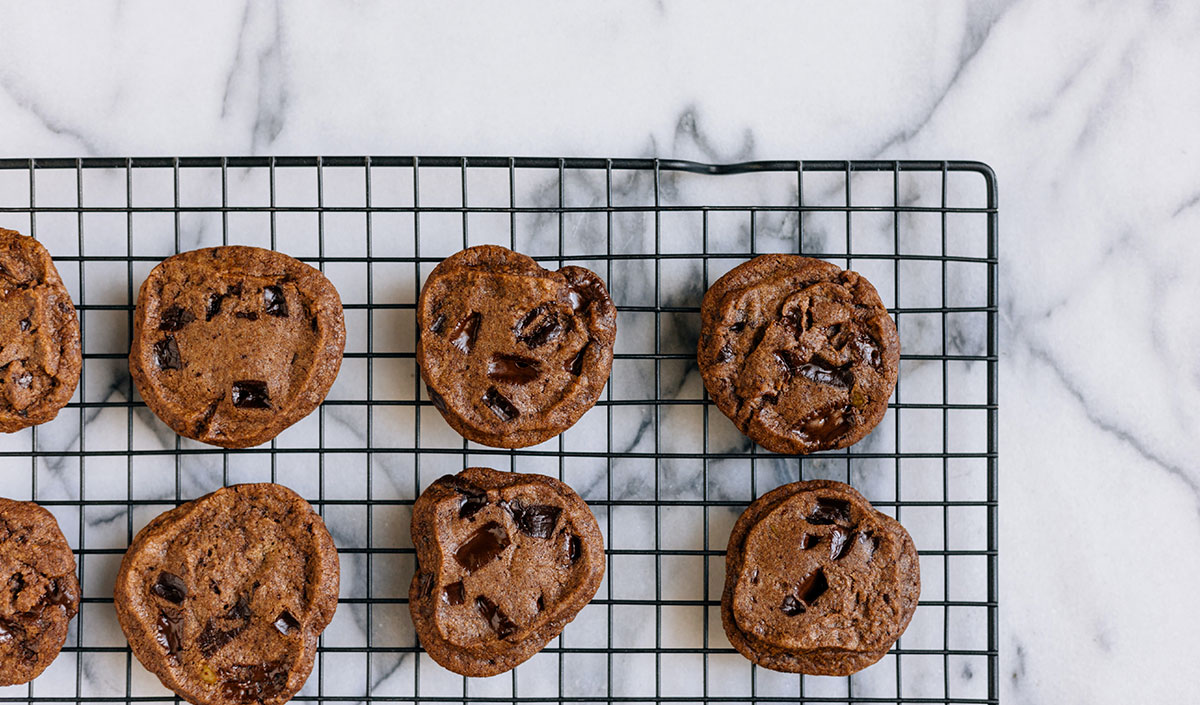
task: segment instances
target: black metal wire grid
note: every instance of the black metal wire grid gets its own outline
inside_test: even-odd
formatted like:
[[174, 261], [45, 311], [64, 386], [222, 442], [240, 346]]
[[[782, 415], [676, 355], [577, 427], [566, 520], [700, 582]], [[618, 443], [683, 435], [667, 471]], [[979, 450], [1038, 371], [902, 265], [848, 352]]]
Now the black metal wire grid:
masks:
[[[85, 598], [62, 655], [34, 684], [0, 689], [0, 702], [170, 702], [173, 697], [133, 660], [111, 612], [111, 586], [119, 560], [136, 531], [157, 513], [227, 483], [271, 480], [296, 488], [322, 512], [339, 546], [344, 570], [339, 612], [322, 639], [317, 667], [296, 700], [328, 702], [997, 702], [997, 210], [995, 178], [988, 166], [973, 162], [776, 161], [721, 165], [654, 159], [391, 157], [0, 159], [0, 225], [35, 235], [50, 248], [82, 315], [85, 366], [77, 396], [53, 423], [0, 438], [0, 495], [37, 500], [56, 514], [76, 552]], [[339, 286], [350, 335], [342, 374], [322, 409], [265, 447], [231, 452], [177, 438], [156, 421], [137, 397], [125, 365], [137, 286], [154, 263], [175, 252], [213, 244], [251, 244], [279, 249], [320, 267]], [[774, 455], [752, 446], [708, 403], [693, 362], [702, 291], [728, 268], [762, 252], [801, 252], [860, 270], [876, 285], [897, 321], [904, 347], [898, 389], [880, 428], [851, 449], [801, 458]], [[422, 395], [415, 367], [415, 301], [424, 275], [447, 254], [482, 241], [508, 245], [551, 266], [577, 262], [604, 274], [620, 310], [617, 354], [605, 397], [575, 428], [540, 446], [511, 452], [468, 444], [452, 433]], [[490, 679], [464, 679], [442, 670], [420, 651], [407, 616], [407, 585], [414, 569], [407, 514], [418, 491], [438, 476], [474, 464], [557, 475], [581, 491], [605, 529], [610, 571], [596, 598], [543, 652], [512, 672]], [[784, 482], [823, 477], [848, 481], [910, 528], [922, 557], [923, 595], [911, 628], [882, 662], [850, 678], [801, 677], [754, 668], [725, 641], [719, 613], [725, 542], [734, 519], [752, 498]]]

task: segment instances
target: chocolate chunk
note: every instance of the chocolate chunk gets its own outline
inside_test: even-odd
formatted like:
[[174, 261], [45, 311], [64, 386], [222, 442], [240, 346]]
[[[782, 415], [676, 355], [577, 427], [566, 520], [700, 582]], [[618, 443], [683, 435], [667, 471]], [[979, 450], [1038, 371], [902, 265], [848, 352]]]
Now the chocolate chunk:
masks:
[[498, 418], [504, 421], [512, 421], [520, 416], [519, 410], [504, 396], [494, 387], [490, 387], [484, 395], [483, 400]]
[[815, 547], [820, 541], [820, 536], [818, 535], [803, 533], [799, 543], [799, 548], [802, 550], [806, 550]]
[[285, 295], [281, 287], [277, 286], [268, 286], [263, 288], [264, 311], [267, 315], [275, 317], [287, 318], [289, 314], [287, 302]]
[[854, 340], [854, 345], [859, 359], [873, 367], [878, 367], [881, 362], [881, 357], [878, 343], [867, 334], [861, 332]]
[[803, 602], [807, 606], [812, 606], [819, 597], [826, 592], [829, 586], [822, 568], [818, 568], [815, 572], [805, 577], [797, 587], [797, 595], [799, 600]]
[[161, 609], [157, 621], [158, 631], [155, 639], [173, 657], [177, 658], [181, 648], [183, 629], [182, 613], [177, 610], [169, 609]]
[[[247, 594], [243, 593], [227, 613], [225, 617], [228, 619], [236, 619], [246, 621], [251, 617], [252, 613], [249, 606], [249, 598]], [[254, 584], [257, 588], [257, 583]]]
[[239, 311], [235, 312], [234, 316], [239, 319], [254, 321], [258, 320], [258, 314], [255, 312], [245, 312]]
[[815, 359], [798, 367], [797, 372], [802, 376], [814, 382], [842, 388], [848, 388], [854, 380], [849, 368], [849, 364], [838, 367], [833, 367]]
[[251, 380], [233, 382], [231, 399], [234, 406], [238, 408], [271, 409], [267, 383], [263, 381]]
[[170, 306], [160, 314], [159, 331], [176, 332], [195, 320], [195, 316], [189, 311], [179, 306]]
[[804, 417], [790, 430], [805, 443], [824, 447], [843, 436], [853, 428], [853, 406], [839, 407], [835, 406], [816, 409]]
[[180, 353], [176, 342], [173, 336], [167, 336], [165, 339], [154, 344], [153, 351], [156, 365], [161, 370], [178, 370], [182, 369], [182, 363]]
[[464, 495], [460, 500], [458, 517], [461, 519], [467, 519], [475, 515], [479, 511], [487, 505], [486, 493], [481, 491], [473, 492], [455, 487]]
[[439, 314], [436, 318], [430, 325], [429, 329], [431, 333], [440, 334], [443, 328], [446, 319], [444, 314]]
[[224, 295], [214, 293], [209, 295], [206, 305], [206, 322], [211, 320], [221, 312]]
[[282, 660], [258, 665], [247, 665], [237, 664], [221, 669], [220, 674], [223, 680], [221, 690], [224, 697], [241, 703], [262, 702], [280, 694], [287, 684], [288, 667]]
[[535, 380], [541, 375], [540, 364], [537, 360], [516, 355], [498, 353], [493, 355], [489, 362], [487, 373], [489, 378], [502, 382], [516, 384], [526, 384]]
[[221, 630], [210, 618], [198, 637], [196, 642], [198, 647], [205, 657], [211, 657], [236, 636], [237, 631], [231, 630]]
[[445, 586], [443, 589], [442, 598], [445, 603], [451, 606], [457, 606], [463, 604], [465, 600], [465, 590], [463, 582], [460, 580]]
[[504, 503], [504, 507], [510, 514], [519, 531], [534, 538], [546, 539], [552, 537], [562, 508], [550, 505], [524, 505], [518, 498], [510, 502]]
[[504, 527], [496, 522], [489, 522], [476, 530], [466, 541], [459, 546], [454, 555], [456, 560], [468, 574], [475, 572], [500, 556], [510, 543], [509, 537]]
[[272, 624], [282, 635], [287, 635], [294, 631], [298, 630], [301, 626], [298, 620], [288, 611], [284, 610], [278, 616]]
[[719, 350], [717, 356], [717, 362], [723, 363], [731, 361], [734, 355], [732, 349], [728, 343], [725, 343]]
[[551, 304], [541, 304], [530, 311], [517, 323], [517, 340], [524, 343], [531, 348], [539, 347], [558, 338], [563, 331], [563, 325], [558, 312]]
[[835, 527], [831, 534], [830, 557], [833, 560], [838, 560], [844, 557], [853, 546], [848, 540], [851, 534], [839, 527]]
[[536, 604], [537, 612], [541, 612], [544, 611], [545, 607], [544, 599], [544, 595], [539, 594], [538, 599], [537, 597]]
[[475, 344], [481, 319], [481, 314], [475, 311], [459, 322], [451, 333], [451, 344], [462, 352], [469, 354], [473, 348]]
[[568, 372], [575, 376], [581, 376], [585, 356], [591, 344], [590, 340], [568, 363], [565, 367]]
[[225, 629], [219, 626], [210, 618], [197, 640], [197, 644], [204, 655], [210, 657], [235, 638], [248, 626], [252, 614], [250, 609], [247, 594], [242, 594], [222, 619], [233, 622], [233, 626]]
[[793, 595], [786, 595], [783, 600], [780, 609], [788, 616], [795, 616], [806, 611], [806, 606]]
[[572, 565], [582, 556], [582, 547], [580, 538], [573, 534], [569, 536], [568, 545], [568, 559]]
[[484, 596], [478, 596], [475, 602], [476, 608], [480, 615], [486, 620], [493, 631], [502, 639], [516, 632], [518, 628], [496, 604]]
[[151, 588], [152, 593], [166, 600], [175, 604], [181, 604], [188, 593], [186, 586], [182, 578], [172, 573], [165, 571], [160, 572], [156, 581]]
[[21, 332], [27, 332], [31, 327], [31, 322], [29, 318], [25, 318], [20, 320], [18, 325]]
[[821, 497], [816, 500], [814, 508], [806, 520], [811, 524], [818, 525], [827, 525], [831, 524], [850, 525], [851, 518], [849, 501], [837, 499]]

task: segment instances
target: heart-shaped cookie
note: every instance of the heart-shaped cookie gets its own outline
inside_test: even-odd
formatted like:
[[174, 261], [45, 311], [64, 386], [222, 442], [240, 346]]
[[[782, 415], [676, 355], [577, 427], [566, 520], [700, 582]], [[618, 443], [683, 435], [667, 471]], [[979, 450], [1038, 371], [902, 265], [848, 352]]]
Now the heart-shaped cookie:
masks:
[[472, 441], [496, 447], [516, 448], [538, 444], [570, 428], [598, 399], [611, 371], [617, 319], [616, 309], [601, 278], [586, 268], [571, 265], [549, 272], [530, 257], [498, 246], [484, 245], [468, 248], [444, 260], [431, 272], [422, 289], [417, 308], [419, 339], [415, 356], [432, 402], [452, 428]]
[[470, 468], [457, 475], [438, 478], [413, 503], [412, 533], [419, 565], [409, 591], [411, 614], [422, 646], [441, 666], [466, 676], [482, 677], [500, 674], [528, 659], [559, 633], [595, 595], [605, 571], [604, 542], [595, 518], [585, 502], [566, 484], [544, 475], [503, 472], [485, 468]]

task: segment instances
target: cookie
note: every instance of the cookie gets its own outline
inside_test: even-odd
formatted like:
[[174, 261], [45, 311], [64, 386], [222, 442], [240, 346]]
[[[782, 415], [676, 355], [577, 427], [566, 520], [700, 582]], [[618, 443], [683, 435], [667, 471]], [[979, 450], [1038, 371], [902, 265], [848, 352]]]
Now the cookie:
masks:
[[470, 468], [457, 475], [439, 478], [420, 495], [413, 506], [412, 533], [419, 565], [409, 590], [410, 611], [422, 647], [439, 665], [462, 675], [484, 678], [510, 670], [544, 648], [596, 594], [605, 570], [604, 542], [596, 521], [586, 503], [566, 484], [544, 475], [503, 472], [485, 468]]
[[53, 515], [35, 503], [0, 498], [0, 686], [26, 683], [39, 675], [57, 656], [67, 636], [69, 623], [78, 611], [80, 593], [74, 556]]
[[0, 227], [0, 432], [11, 432], [52, 420], [71, 398], [78, 383], [82, 366], [79, 324], [74, 306], [48, 252], [37, 240]]
[[139, 291], [129, 363], [131, 374], [146, 405], [179, 435], [226, 448], [243, 448], [265, 443], [318, 407], [338, 374], [345, 342], [345, 327], [340, 299], [333, 285], [319, 271], [282, 253], [253, 247], [229, 246], [190, 251], [168, 258], [152, 270]]
[[116, 580], [114, 600], [119, 623], [137, 660], [182, 698], [197, 705], [280, 704], [289, 700], [303, 685], [312, 669], [320, 635], [336, 610], [339, 587], [339, 562], [335, 546], [321, 519], [304, 499], [283, 486], [264, 483], [229, 486], [159, 515], [138, 533], [123, 558]]
[[698, 364], [708, 393], [719, 409], [745, 434], [767, 450], [802, 454], [851, 446], [872, 430], [884, 415], [898, 376], [900, 349], [896, 328], [873, 286], [860, 275], [820, 260], [792, 255], [762, 255], [729, 271], [708, 289], [701, 304], [702, 328], [698, 349]]
[[469, 440], [494, 447], [515, 448], [538, 444], [570, 428], [597, 401], [610, 373], [616, 329], [616, 311], [602, 279], [586, 268], [570, 265], [553, 272], [544, 269], [529, 257], [498, 246], [484, 245], [463, 250], [440, 263], [430, 274], [419, 295], [417, 360], [431, 399], [451, 427]]
[[760, 666], [779, 671], [838, 676], [852, 674], [880, 660], [905, 630], [915, 611], [920, 591], [919, 558], [909, 534], [898, 522], [874, 509], [857, 491], [843, 483], [825, 480], [792, 483], [775, 489], [754, 501], [734, 524], [726, 555], [726, 575], [722, 603], [722, 622], [729, 640], [738, 651]]

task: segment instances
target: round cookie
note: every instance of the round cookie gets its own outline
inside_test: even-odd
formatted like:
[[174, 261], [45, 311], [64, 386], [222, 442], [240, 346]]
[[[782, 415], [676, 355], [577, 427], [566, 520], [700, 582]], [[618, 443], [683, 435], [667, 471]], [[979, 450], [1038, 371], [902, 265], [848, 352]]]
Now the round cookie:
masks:
[[898, 376], [900, 348], [896, 328], [873, 286], [860, 275], [820, 260], [793, 255], [762, 255], [736, 267], [717, 280], [703, 296], [698, 363], [709, 396], [740, 430], [764, 448], [780, 453], [807, 453], [850, 446], [871, 431], [883, 417]]
[[571, 265], [553, 272], [544, 269], [529, 257], [498, 246], [486, 245], [466, 249], [444, 260], [430, 274], [420, 293], [417, 318], [420, 335], [416, 357], [431, 399], [453, 429], [470, 440], [494, 447], [515, 448], [538, 444], [571, 427], [597, 400], [610, 374], [616, 329], [616, 310], [601, 279], [588, 269]]
[[875, 510], [862, 495], [844, 483], [824, 480], [792, 483], [773, 490], [754, 501], [736, 521], [727, 548], [725, 585], [722, 600], [722, 622], [728, 638], [738, 651], [758, 665], [777, 671], [840, 676], [861, 670], [882, 658], [905, 630], [915, 611], [920, 591], [919, 562], [915, 546], [906, 530], [895, 520]]
[[605, 565], [603, 538], [588, 505], [566, 484], [544, 475], [503, 472], [485, 468], [470, 468], [455, 476], [444, 476], [430, 485], [413, 505], [412, 532], [419, 565], [409, 590], [410, 611], [422, 647], [439, 665], [462, 675], [482, 678], [508, 671], [538, 652], [563, 629], [594, 596], [604, 575]]
[[252, 247], [228, 246], [185, 252], [162, 261], [147, 277], [138, 296], [129, 364], [139, 392], [151, 410], [179, 435], [226, 448], [244, 448], [267, 442], [289, 426], [313, 411], [323, 400], [339, 371], [346, 338], [341, 302], [336, 290], [321, 272], [283, 253]]
[[11, 432], [52, 420], [72, 396], [79, 380], [81, 368], [80, 330], [75, 308], [48, 252], [37, 240], [0, 227], [0, 432]]
[[0, 498], [0, 587], [0, 669], [0, 687], [25, 683], [37, 677], [57, 656], [67, 636], [69, 623], [79, 610], [79, 590], [74, 556], [53, 515], [37, 504]]
[[303, 685], [312, 669], [320, 635], [338, 607], [339, 565], [336, 549], [321, 519], [304, 499], [283, 486], [266, 483], [229, 486], [159, 515], [138, 533], [122, 560], [113, 596], [119, 622], [137, 660], [179, 696], [196, 705], [280, 704], [289, 700]]

